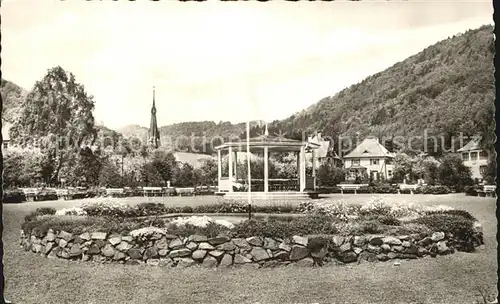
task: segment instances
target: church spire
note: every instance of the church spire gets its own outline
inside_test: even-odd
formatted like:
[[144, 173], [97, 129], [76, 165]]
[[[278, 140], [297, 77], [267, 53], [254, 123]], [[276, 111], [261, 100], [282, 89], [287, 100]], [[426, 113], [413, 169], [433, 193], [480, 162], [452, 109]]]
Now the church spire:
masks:
[[151, 110], [151, 115], [150, 128], [148, 132], [148, 141], [151, 148], [158, 148], [160, 145], [160, 135], [159, 130], [157, 124], [156, 114], [155, 97], [155, 88], [153, 85], [153, 102]]

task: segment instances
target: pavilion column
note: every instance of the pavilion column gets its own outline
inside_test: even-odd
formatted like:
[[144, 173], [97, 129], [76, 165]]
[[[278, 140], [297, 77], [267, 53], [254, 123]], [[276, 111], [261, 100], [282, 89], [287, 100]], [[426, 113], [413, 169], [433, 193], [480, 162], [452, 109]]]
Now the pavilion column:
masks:
[[299, 156], [300, 166], [300, 192], [303, 192], [305, 188], [306, 178], [305, 176], [306, 174], [305, 150], [305, 147], [303, 146], [302, 145]]
[[218, 166], [218, 186], [219, 192], [221, 191], [221, 187], [222, 171], [221, 151], [222, 150], [217, 150]]
[[238, 162], [237, 151], [235, 151], [234, 154], [234, 176], [237, 183], [238, 180], [237, 168]]
[[232, 147], [229, 147], [229, 155], [228, 163], [229, 167], [228, 173], [229, 171], [229, 184], [230, 182], [229, 192], [233, 192], [233, 168], [234, 170], [233, 163], [233, 154]]
[[296, 153], [297, 161], [297, 174], [298, 180], [299, 186], [298, 184], [299, 190], [300, 192], [301, 190], [301, 169], [300, 152], [298, 152]]
[[268, 192], [269, 190], [269, 180], [268, 163], [269, 153], [268, 148], [266, 145], [264, 148], [264, 192]]
[[315, 151], [313, 148], [312, 153], [312, 170], [313, 186], [313, 190], [316, 190], [316, 162]]

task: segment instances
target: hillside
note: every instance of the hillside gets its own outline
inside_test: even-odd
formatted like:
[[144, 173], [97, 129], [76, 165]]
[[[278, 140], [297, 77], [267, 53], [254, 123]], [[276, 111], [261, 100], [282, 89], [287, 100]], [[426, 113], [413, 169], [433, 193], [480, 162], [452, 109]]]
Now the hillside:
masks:
[[138, 138], [145, 141], [147, 138], [148, 128], [143, 127], [138, 125], [128, 125], [124, 127], [116, 130], [116, 131], [120, 133], [126, 138]]
[[323, 131], [325, 135], [334, 136], [340, 135], [353, 136], [359, 131], [362, 137], [369, 135], [390, 137], [394, 135], [407, 136], [422, 136], [425, 129], [432, 135], [443, 135], [447, 141], [452, 136], [457, 136], [461, 132], [468, 136], [481, 132], [490, 132], [486, 137], [493, 136], [494, 124], [493, 118], [495, 93], [493, 57], [494, 53], [493, 26], [484, 26], [478, 29], [471, 30], [439, 42], [381, 72], [367, 78], [360, 83], [351, 86], [331, 97], [327, 97], [305, 110], [282, 121], [274, 121], [269, 130], [305, 132]]

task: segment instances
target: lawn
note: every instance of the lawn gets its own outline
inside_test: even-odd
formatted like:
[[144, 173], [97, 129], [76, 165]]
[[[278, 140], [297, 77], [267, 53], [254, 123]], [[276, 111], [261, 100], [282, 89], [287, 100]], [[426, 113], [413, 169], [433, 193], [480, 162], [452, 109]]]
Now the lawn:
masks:
[[[4, 259], [6, 282], [5, 296], [14, 303], [235, 303], [410, 303], [474, 303], [479, 300], [477, 286], [487, 288], [493, 293], [497, 280], [497, 256], [495, 198], [468, 197], [458, 194], [438, 196], [428, 195], [343, 195], [337, 194], [330, 197], [360, 204], [373, 196], [382, 196], [388, 201], [402, 201], [428, 205], [443, 204], [472, 213], [483, 224], [485, 245], [474, 253], [456, 253], [452, 255], [401, 262], [401, 266], [394, 266], [392, 262], [343, 266], [330, 266], [323, 268], [299, 268], [295, 266], [271, 269], [223, 269], [211, 270], [199, 268], [186, 269], [168, 268], [157, 268], [146, 266], [105, 265], [49, 259], [22, 250], [18, 245], [20, 226], [25, 215], [39, 207], [67, 208], [80, 205], [83, 201], [54, 201], [4, 205]], [[216, 197], [205, 197], [141, 198], [127, 198], [122, 201], [132, 204], [148, 201], [163, 202], [171, 206], [200, 205], [215, 202]]]

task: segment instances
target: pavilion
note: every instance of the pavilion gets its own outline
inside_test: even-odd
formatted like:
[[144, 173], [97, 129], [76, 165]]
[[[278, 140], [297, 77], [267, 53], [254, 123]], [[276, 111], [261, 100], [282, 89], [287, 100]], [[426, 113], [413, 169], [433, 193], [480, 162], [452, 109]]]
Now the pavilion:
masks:
[[[306, 153], [310, 151], [313, 155], [313, 164], [315, 160], [314, 151], [321, 146], [314, 142], [294, 140], [275, 136], [268, 136], [267, 127], [264, 135], [259, 136], [249, 139], [249, 145], [250, 153], [255, 154], [263, 154], [264, 168], [264, 177], [258, 177], [251, 176], [251, 194], [252, 198], [305, 198], [315, 193], [316, 184], [315, 177], [316, 166], [312, 165], [312, 177], [306, 177]], [[243, 139], [240, 141], [228, 142], [216, 147], [218, 163], [218, 194], [228, 198], [246, 198], [248, 195], [248, 178], [238, 176], [237, 167], [237, 152], [247, 152], [247, 140]], [[291, 153], [296, 153], [297, 157], [297, 177], [291, 179], [269, 178], [269, 167], [268, 165], [270, 153]], [[222, 154], [228, 154], [228, 176], [222, 176]], [[235, 186], [241, 181], [245, 184], [243, 188], [239, 189]]]

